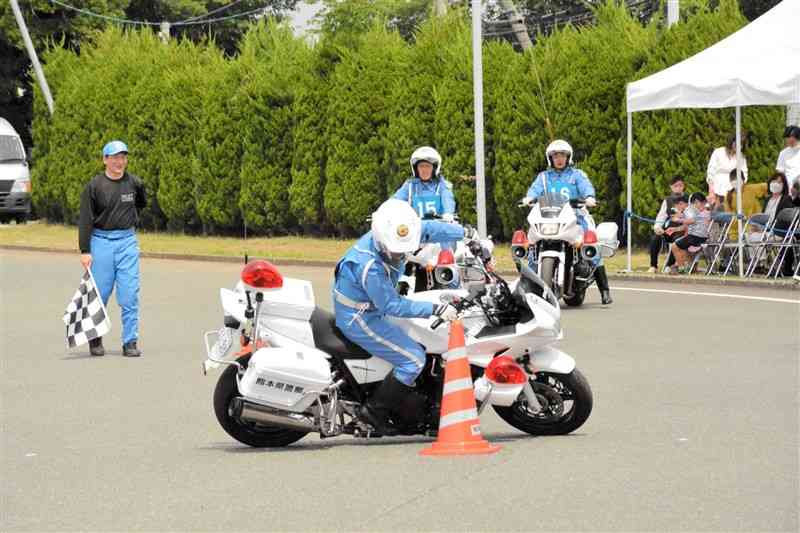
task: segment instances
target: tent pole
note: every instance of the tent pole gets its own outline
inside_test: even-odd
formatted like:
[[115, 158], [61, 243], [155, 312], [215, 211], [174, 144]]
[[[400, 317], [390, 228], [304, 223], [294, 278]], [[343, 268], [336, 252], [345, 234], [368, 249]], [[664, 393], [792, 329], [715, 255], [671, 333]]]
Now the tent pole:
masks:
[[628, 215], [624, 222], [627, 226], [627, 272], [632, 272], [632, 237], [631, 233], [632, 229], [631, 219], [632, 209], [632, 112], [627, 112], [627, 155], [627, 209]]
[[744, 276], [743, 240], [742, 229], [743, 231], [742, 220], [742, 187], [741, 150], [741, 110], [740, 106], [736, 106], [736, 135], [737, 181], [736, 185], [737, 195], [737, 203], [738, 253], [739, 273], [740, 277]]

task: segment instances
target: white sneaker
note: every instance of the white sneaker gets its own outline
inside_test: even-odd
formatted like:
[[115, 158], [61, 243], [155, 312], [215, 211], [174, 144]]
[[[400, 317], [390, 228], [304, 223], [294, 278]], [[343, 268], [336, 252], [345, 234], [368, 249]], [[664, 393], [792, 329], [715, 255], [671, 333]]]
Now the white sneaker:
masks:
[[647, 272], [650, 273], [656, 273], [657, 271], [656, 267], [652, 267], [652, 266], [648, 268]]

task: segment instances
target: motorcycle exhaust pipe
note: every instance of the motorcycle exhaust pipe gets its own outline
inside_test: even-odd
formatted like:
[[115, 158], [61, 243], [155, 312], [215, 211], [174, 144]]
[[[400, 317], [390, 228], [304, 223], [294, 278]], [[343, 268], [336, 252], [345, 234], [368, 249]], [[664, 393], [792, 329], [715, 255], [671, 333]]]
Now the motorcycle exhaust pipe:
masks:
[[244, 421], [282, 427], [282, 428], [307, 431], [316, 431], [313, 419], [307, 415], [297, 414], [291, 414], [267, 407], [248, 402], [242, 398], [235, 398], [231, 404], [231, 415]]

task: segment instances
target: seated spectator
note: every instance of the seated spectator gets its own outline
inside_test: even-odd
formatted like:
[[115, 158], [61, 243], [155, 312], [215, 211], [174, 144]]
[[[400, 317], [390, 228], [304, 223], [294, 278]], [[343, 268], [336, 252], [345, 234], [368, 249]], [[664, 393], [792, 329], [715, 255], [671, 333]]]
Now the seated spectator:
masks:
[[707, 209], [706, 197], [703, 193], [697, 192], [691, 195], [689, 207], [685, 209], [681, 228], [671, 228], [677, 232], [685, 231], [686, 234], [678, 238], [671, 246], [672, 253], [675, 258], [676, 266], [671, 267], [671, 273], [677, 273], [679, 269], [685, 269], [689, 262], [692, 253], [696, 253], [707, 240], [711, 223], [711, 212]]
[[657, 272], [658, 262], [658, 256], [665, 240], [671, 244], [674, 240], [671, 235], [665, 235], [665, 229], [680, 225], [680, 223], [672, 220], [670, 211], [674, 206], [674, 199], [684, 194], [685, 188], [685, 183], [682, 177], [676, 175], [671, 178], [670, 185], [671, 195], [663, 200], [653, 226], [654, 234], [650, 242], [649, 250], [650, 254], [650, 267], [647, 272], [653, 273]]
[[792, 202], [795, 207], [800, 207], [800, 181], [795, 181], [791, 187], [790, 193], [790, 197]]
[[[747, 237], [748, 242], [753, 243], [764, 242], [767, 238], [764, 234], [763, 230], [783, 209], [792, 209], [794, 206], [792, 202], [786, 177], [783, 173], [775, 172], [770, 178], [768, 182], [768, 187], [770, 195], [764, 200], [763, 207], [763, 211], [760, 215], [756, 215], [751, 219], [754, 223], [752, 232]], [[791, 266], [794, 256], [791, 249], [787, 251], [787, 256], [783, 266], [783, 270], [784, 275], [791, 275]], [[770, 236], [769, 241], [783, 241], [781, 234]], [[789, 229], [786, 224], [784, 229]], [[766, 257], [764, 259], [766, 263]]]

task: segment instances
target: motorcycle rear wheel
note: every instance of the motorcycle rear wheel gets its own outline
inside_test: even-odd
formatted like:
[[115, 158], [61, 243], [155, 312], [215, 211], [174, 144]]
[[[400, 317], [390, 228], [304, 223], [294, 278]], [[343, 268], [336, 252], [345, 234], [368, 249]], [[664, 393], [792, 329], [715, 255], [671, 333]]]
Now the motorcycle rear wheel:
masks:
[[593, 396], [587, 380], [576, 367], [570, 374], [538, 373], [535, 380], [530, 381], [544, 410], [539, 413], [534, 413], [528, 409], [527, 401], [523, 393], [514, 404], [508, 406], [492, 406], [497, 414], [506, 422], [517, 429], [533, 435], [563, 435], [573, 432], [585, 423], [591, 413], [593, 405]]
[[[231, 437], [244, 444], [254, 447], [284, 447], [297, 441], [305, 436], [307, 432], [252, 423], [239, 420], [230, 415], [230, 405], [232, 400], [239, 396], [236, 380], [237, 368], [229, 365], [222, 373], [215, 388], [213, 402], [216, 418], [222, 427]], [[238, 361], [246, 365], [249, 360], [249, 356]]]

